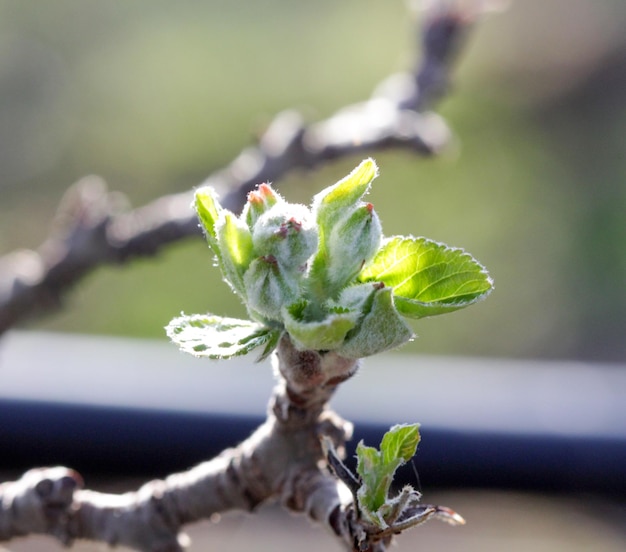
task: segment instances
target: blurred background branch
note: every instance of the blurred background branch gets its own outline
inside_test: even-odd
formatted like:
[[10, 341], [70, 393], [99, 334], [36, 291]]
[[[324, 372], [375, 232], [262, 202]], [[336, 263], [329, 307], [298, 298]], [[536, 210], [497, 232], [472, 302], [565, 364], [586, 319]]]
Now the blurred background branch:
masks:
[[[213, 186], [224, 197], [223, 204], [238, 213], [249, 191], [262, 182], [279, 180], [295, 169], [313, 169], [333, 160], [358, 154], [367, 154], [389, 148], [405, 149], [423, 155], [438, 153], [448, 143], [449, 133], [443, 121], [435, 115], [424, 111], [432, 100], [442, 95], [447, 86], [451, 61], [463, 36], [480, 12], [470, 13], [454, 3], [440, 3], [425, 13], [418, 33], [423, 59], [416, 67], [415, 74], [396, 74], [386, 80], [372, 98], [362, 103], [345, 107], [325, 120], [309, 125], [296, 110], [280, 112], [269, 124], [255, 146], [243, 150], [228, 167], [209, 176], [205, 183]], [[109, 192], [103, 179], [89, 176], [79, 181], [65, 193], [48, 238], [37, 251], [19, 250], [0, 257], [0, 334], [20, 322], [61, 306], [63, 297], [76, 283], [100, 265], [125, 263], [138, 257], [157, 254], [168, 244], [200, 234], [196, 216], [191, 207], [193, 191], [164, 196], [134, 210], [123, 210], [124, 200], [119, 194]]]
[[[173, 9], [165, 3], [141, 1], [127, 4], [64, 0], [32, 10], [21, 1], [0, 2], [0, 253], [12, 268], [2, 279], [3, 298], [29, 287], [63, 256], [63, 249], [40, 246], [47, 231], [52, 239], [52, 216], [67, 185], [81, 175], [97, 173], [129, 199], [125, 204], [117, 194], [76, 188], [63, 203], [81, 205], [82, 197], [101, 194], [91, 235], [93, 255], [109, 256], [96, 272], [77, 264], [70, 272], [79, 278], [63, 298], [69, 308], [29, 319], [29, 328], [164, 339], [163, 324], [181, 311], [244, 314], [241, 305], [229, 293], [214, 293], [222, 285], [201, 240], [179, 240], [176, 247], [161, 248], [157, 260], [148, 255], [161, 243], [196, 229], [186, 201], [191, 188], [212, 174], [212, 183], [223, 182], [222, 197], [246, 181], [278, 180], [290, 199], [303, 201], [359, 161], [367, 144], [351, 144], [347, 150], [327, 141], [329, 149], [308, 150], [320, 134], [330, 140], [330, 121], [358, 121], [365, 110], [384, 119], [381, 96], [391, 98], [441, 135], [429, 134], [430, 146], [449, 135], [425, 109], [452, 85], [438, 71], [459, 48], [450, 40], [430, 42], [433, 64], [419, 73], [431, 82], [429, 95], [414, 85], [414, 77], [394, 79], [396, 88], [376, 87], [386, 74], [417, 64], [425, 45], [417, 44], [403, 2], [380, 3], [375, 0], [319, 1], [314, 6], [281, 0], [241, 3], [182, 1]], [[462, 154], [457, 140], [429, 163], [416, 162], [419, 142], [401, 143], [392, 132], [393, 146], [375, 150], [382, 178], [371, 196], [389, 234], [414, 232], [469, 249], [491, 270], [498, 288], [492, 299], [468, 314], [416, 324], [420, 338], [402, 352], [620, 361], [626, 358], [625, 227], [626, 194], [623, 137], [626, 125], [623, 113], [626, 7], [622, 2], [597, 3], [590, 0], [511, 2], [508, 11], [486, 20], [463, 53], [455, 90], [436, 109], [462, 138]], [[276, 164], [281, 146], [305, 153], [290, 166]], [[124, 240], [143, 253], [119, 271]], [[354, 113], [338, 109], [368, 96], [375, 87], [378, 91]], [[24, 247], [31, 251], [19, 254], [22, 272], [5, 256]], [[282, 139], [273, 151], [265, 147], [276, 128]], [[37, 300], [53, 306], [62, 294], [54, 293]], [[179, 202], [151, 203], [158, 197], [179, 198]], [[458, 6], [495, 4], [487, 2], [453, 2]], [[334, 157], [309, 168], [321, 156]], [[56, 236], [73, 234], [67, 225]], [[129, 210], [128, 203], [150, 207]], [[280, 113], [288, 105], [296, 111]]]

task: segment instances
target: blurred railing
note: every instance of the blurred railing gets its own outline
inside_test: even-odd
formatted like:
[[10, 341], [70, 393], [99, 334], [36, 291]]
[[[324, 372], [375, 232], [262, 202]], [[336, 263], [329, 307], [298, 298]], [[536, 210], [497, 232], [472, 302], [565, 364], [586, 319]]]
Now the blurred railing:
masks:
[[[432, 357], [392, 354], [367, 359], [357, 376], [342, 386], [332, 404], [339, 413], [356, 424], [353, 445], [361, 439], [376, 445], [385, 429], [398, 422], [422, 422], [422, 440], [414, 462], [424, 487], [488, 487], [599, 493], [626, 498], [626, 367], [618, 365]], [[65, 464], [87, 473], [160, 476], [191, 466], [242, 440], [262, 421], [273, 384], [272, 371], [268, 364], [253, 364], [250, 358], [221, 362], [193, 359], [164, 342], [12, 331], [0, 343], [0, 467], [18, 472], [39, 465]], [[414, 472], [408, 467], [404, 475], [415, 482]]]

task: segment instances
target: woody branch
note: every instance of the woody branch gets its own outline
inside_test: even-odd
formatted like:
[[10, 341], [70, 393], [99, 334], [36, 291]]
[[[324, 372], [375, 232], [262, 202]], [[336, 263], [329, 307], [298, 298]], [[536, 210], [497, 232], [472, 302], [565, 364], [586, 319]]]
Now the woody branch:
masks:
[[325, 524], [348, 543], [350, 536], [347, 523], [342, 522], [341, 503], [337, 488], [338, 481], [319, 466], [324, 459], [319, 437], [326, 436], [339, 448], [351, 434], [351, 426], [327, 408], [326, 404], [338, 384], [347, 379], [355, 372], [358, 361], [345, 359], [331, 353], [324, 355], [310, 351], [296, 351], [286, 336], [281, 343], [276, 360], [279, 381], [270, 404], [267, 420], [243, 443], [188, 471], [150, 482], [135, 492], [114, 495], [85, 490], [80, 475], [65, 467], [39, 468], [28, 471], [19, 481], [4, 483], [0, 488], [0, 541], [35, 533], [50, 534], [69, 546], [75, 539], [86, 539], [153, 552], [178, 551], [183, 549], [184, 539], [180, 533], [182, 525], [233, 509], [251, 511], [261, 503], [273, 498], [292, 510], [305, 513], [315, 520]]

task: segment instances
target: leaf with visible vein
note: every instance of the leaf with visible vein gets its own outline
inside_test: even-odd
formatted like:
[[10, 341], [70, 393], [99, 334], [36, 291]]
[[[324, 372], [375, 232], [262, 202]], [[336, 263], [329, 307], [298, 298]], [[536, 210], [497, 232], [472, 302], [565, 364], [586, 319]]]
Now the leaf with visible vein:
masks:
[[277, 345], [281, 330], [268, 328], [250, 321], [216, 316], [209, 314], [205, 315], [182, 315], [172, 320], [166, 328], [167, 335], [183, 351], [198, 357], [207, 357], [213, 359], [224, 359], [247, 354], [258, 347], [265, 346], [259, 360], [266, 358]]
[[450, 247], [426, 238], [420, 238], [396, 236], [386, 240], [372, 261], [366, 265], [359, 275], [360, 282], [379, 281], [392, 288], [396, 308], [404, 316], [418, 318], [451, 312], [475, 303], [488, 295], [493, 287], [493, 283], [484, 267], [469, 254], [462, 249]]
[[391, 463], [397, 459], [401, 459], [405, 464], [414, 456], [420, 439], [419, 430], [419, 424], [400, 424], [393, 427], [384, 435], [380, 445], [380, 449], [384, 463]]

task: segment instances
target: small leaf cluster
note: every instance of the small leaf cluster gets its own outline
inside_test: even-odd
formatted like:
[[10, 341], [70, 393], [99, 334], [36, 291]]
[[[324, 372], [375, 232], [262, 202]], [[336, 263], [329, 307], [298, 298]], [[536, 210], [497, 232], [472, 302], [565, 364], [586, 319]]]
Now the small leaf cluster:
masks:
[[458, 513], [446, 507], [421, 503], [421, 493], [409, 485], [406, 485], [392, 497], [391, 489], [394, 476], [398, 468], [412, 459], [420, 440], [419, 424], [403, 424], [394, 426], [384, 435], [378, 449], [364, 445], [362, 441], [357, 445], [357, 465], [355, 474], [342, 462], [331, 441], [328, 437], [323, 438], [322, 445], [331, 471], [339, 480], [343, 482], [353, 495], [358, 518], [362, 522], [363, 532], [356, 535], [356, 549], [367, 550], [371, 539], [378, 540], [421, 524], [433, 517], [453, 525], [462, 525], [466, 522]]
[[401, 466], [410, 460], [414, 456], [420, 439], [419, 430], [419, 424], [404, 424], [394, 426], [383, 436], [379, 450], [373, 447], [365, 446], [361, 440], [357, 446], [357, 472], [360, 477], [361, 484], [357, 493], [357, 501], [360, 513], [366, 520], [382, 529], [386, 528], [395, 521], [400, 513], [397, 508], [398, 500], [389, 498], [389, 493], [395, 472]]
[[194, 204], [207, 240], [227, 283], [246, 305], [250, 320], [237, 320], [210, 315], [183, 315], [173, 320], [167, 328], [168, 335], [183, 350], [198, 356], [225, 358], [246, 353], [262, 346], [261, 360], [272, 352], [283, 333], [287, 333], [296, 347], [302, 350], [333, 351], [346, 358], [360, 358], [399, 346], [413, 338], [413, 332], [403, 318], [419, 318], [453, 311], [478, 301], [491, 291], [492, 282], [484, 268], [467, 253], [424, 238], [402, 237], [384, 238], [379, 218], [372, 204], [363, 200], [378, 172], [375, 162], [368, 158], [344, 178], [315, 196], [310, 206], [289, 203], [268, 184], [262, 184], [248, 195], [247, 203], [239, 217], [222, 207], [214, 190], [206, 186], [196, 191]]

